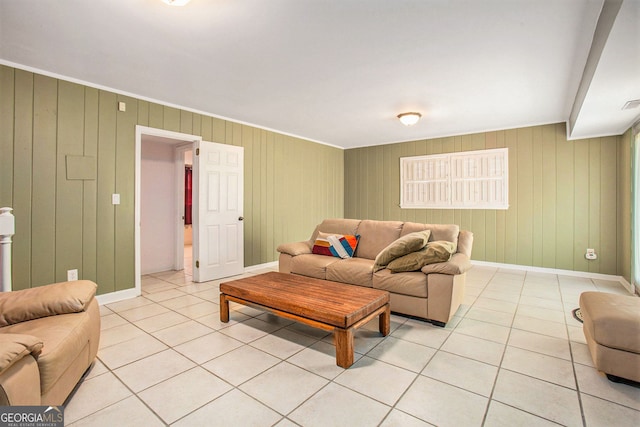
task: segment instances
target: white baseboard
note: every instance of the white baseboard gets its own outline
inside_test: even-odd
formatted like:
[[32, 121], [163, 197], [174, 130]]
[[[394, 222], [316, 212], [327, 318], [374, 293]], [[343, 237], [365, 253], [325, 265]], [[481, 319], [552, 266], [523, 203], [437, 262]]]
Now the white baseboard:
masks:
[[101, 305], [109, 304], [127, 299], [134, 298], [140, 295], [136, 288], [129, 288], [131, 289], [126, 289], [96, 296], [97, 302]]
[[[512, 269], [523, 270], [533, 272], [555, 274], [576, 277], [581, 277], [604, 280], [617, 281], [621, 283], [631, 294], [638, 293], [630, 283], [625, 278], [621, 276], [579, 271], [558, 269], [498, 263], [482, 261], [472, 260], [473, 265], [493, 267], [503, 269]], [[135, 288], [104, 294], [96, 297], [100, 305], [107, 304], [136, 297], [140, 295]], [[278, 267], [278, 261], [250, 266], [244, 269], [245, 274], [264, 269]]]
[[[109, 304], [127, 299], [134, 298], [141, 295], [134, 287], [129, 289], [104, 294], [96, 296], [97, 301], [101, 305]], [[271, 262], [247, 267], [244, 270], [245, 273], [249, 273], [254, 271], [258, 271], [262, 269], [278, 267], [278, 261]]]
[[496, 263], [483, 261], [471, 260], [472, 265], [493, 267], [503, 269], [512, 269], [523, 270], [533, 272], [555, 274], [567, 276], [606, 280], [619, 282], [632, 294], [636, 293], [634, 287], [622, 276], [597, 273], [580, 271], [568, 270], [520, 265]]
[[247, 267], [244, 268], [245, 273], [249, 273], [254, 271], [263, 269], [268, 268], [278, 267], [278, 261], [274, 261], [268, 263], [260, 264]]

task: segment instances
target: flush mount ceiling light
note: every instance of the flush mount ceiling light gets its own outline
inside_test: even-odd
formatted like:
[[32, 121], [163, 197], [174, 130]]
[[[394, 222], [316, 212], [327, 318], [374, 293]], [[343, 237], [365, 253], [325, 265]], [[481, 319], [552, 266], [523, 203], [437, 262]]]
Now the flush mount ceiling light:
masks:
[[640, 99], [635, 99], [637, 100], [633, 100], [626, 102], [622, 109], [624, 110], [628, 110], [636, 108], [640, 106]]
[[421, 114], [417, 112], [406, 112], [408, 113], [404, 113], [397, 115], [398, 118], [401, 122], [402, 123], [407, 126], [411, 126], [417, 123], [421, 117]]
[[172, 6], [183, 6], [187, 4], [191, 0], [161, 0], [165, 3]]

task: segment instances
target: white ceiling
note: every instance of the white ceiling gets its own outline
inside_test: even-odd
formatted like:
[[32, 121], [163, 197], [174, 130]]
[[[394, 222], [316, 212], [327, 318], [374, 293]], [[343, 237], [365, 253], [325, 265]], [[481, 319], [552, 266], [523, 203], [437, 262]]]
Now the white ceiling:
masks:
[[[0, 59], [2, 63], [121, 92], [345, 148], [568, 121], [577, 94], [604, 0], [193, 0], [186, 7], [171, 7], [157, 0], [0, 0]], [[640, 0], [624, 0], [586, 91], [571, 133], [571, 138], [622, 134], [640, 115], [640, 109], [622, 111], [625, 101], [640, 98]], [[412, 128], [401, 125], [395, 115], [408, 111], [420, 111], [424, 118]]]

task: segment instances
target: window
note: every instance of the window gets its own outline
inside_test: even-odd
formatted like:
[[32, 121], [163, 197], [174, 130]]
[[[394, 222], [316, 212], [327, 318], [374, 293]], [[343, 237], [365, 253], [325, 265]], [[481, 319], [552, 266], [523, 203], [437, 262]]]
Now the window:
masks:
[[400, 192], [401, 208], [478, 209], [508, 209], [508, 148], [493, 149], [412, 157], [405, 157], [400, 159], [401, 188]]

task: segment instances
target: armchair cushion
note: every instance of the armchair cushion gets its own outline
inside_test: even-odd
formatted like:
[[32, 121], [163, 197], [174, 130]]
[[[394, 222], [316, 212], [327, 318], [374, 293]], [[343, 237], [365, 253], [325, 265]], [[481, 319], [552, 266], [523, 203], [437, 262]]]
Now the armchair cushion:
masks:
[[17, 334], [0, 333], [0, 374], [24, 357], [30, 354], [35, 358], [39, 356], [43, 347], [43, 341], [31, 335]]
[[0, 293], [0, 327], [6, 326], [44, 317], [62, 314], [76, 313], [84, 311], [95, 295], [97, 288], [95, 283], [85, 280], [64, 282], [51, 285], [4, 293]]

